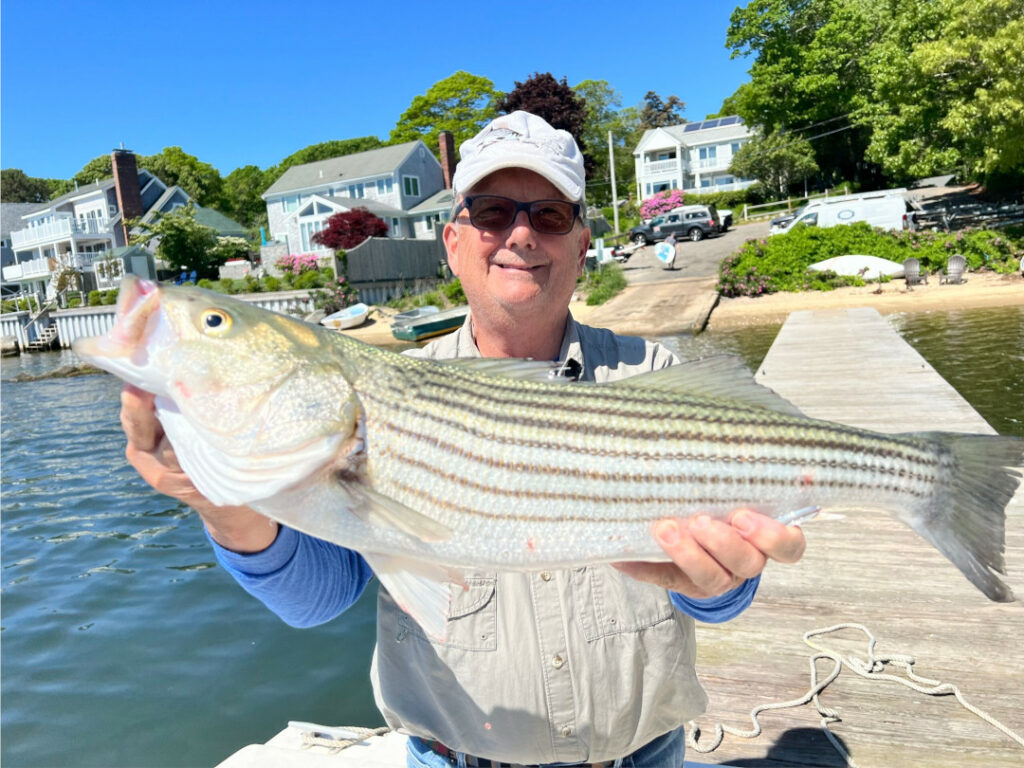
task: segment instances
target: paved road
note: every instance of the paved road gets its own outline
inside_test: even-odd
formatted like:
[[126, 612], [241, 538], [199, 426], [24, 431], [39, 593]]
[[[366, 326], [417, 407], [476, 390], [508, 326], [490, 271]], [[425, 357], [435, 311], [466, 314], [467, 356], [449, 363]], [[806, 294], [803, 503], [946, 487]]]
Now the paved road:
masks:
[[717, 277], [719, 264], [727, 256], [734, 252], [747, 239], [767, 236], [769, 222], [756, 222], [732, 228], [722, 235], [697, 242], [683, 240], [678, 247], [679, 255], [674, 269], [668, 270], [654, 257], [654, 246], [648, 246], [638, 251], [622, 268], [630, 285], [682, 278]]

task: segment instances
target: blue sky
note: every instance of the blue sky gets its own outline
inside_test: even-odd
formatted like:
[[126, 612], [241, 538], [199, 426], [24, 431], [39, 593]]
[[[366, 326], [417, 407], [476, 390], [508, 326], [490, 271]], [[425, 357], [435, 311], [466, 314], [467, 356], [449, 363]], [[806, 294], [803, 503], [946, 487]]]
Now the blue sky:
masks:
[[647, 91], [679, 96], [687, 104], [684, 117], [695, 121], [720, 109], [722, 100], [747, 78], [748, 60], [731, 58], [723, 44], [733, 6], [711, 2], [510, 2], [372, 2], [177, 0], [171, 3], [4, 0], [0, 6], [0, 166], [47, 178], [69, 178], [90, 160], [121, 145], [145, 155], [176, 145], [225, 174], [248, 163], [266, 168], [299, 149], [318, 142], [369, 135], [385, 139], [413, 98], [459, 69], [491, 79], [498, 90], [508, 91], [535, 72], [548, 72], [572, 86], [586, 79], [605, 80], [622, 95], [622, 106], [638, 105]]

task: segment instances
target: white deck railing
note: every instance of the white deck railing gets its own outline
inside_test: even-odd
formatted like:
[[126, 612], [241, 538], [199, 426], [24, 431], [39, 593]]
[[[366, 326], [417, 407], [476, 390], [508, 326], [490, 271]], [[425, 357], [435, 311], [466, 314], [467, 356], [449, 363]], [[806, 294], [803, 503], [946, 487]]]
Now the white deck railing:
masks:
[[51, 222], [21, 230], [11, 232], [12, 249], [17, 250], [39, 244], [77, 237], [108, 235], [112, 233], [108, 222], [94, 219], [87, 219], [81, 222], [69, 217], [63, 217]]

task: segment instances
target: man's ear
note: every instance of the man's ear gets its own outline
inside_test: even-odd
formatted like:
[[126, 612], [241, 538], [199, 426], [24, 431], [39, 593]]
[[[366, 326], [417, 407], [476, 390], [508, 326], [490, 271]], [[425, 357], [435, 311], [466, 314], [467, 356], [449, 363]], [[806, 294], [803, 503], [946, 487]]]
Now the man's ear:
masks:
[[458, 278], [460, 270], [458, 259], [458, 250], [459, 228], [454, 222], [447, 222], [444, 227], [442, 237], [447, 253], [449, 270]]
[[586, 255], [590, 245], [591, 239], [591, 233], [589, 227], [585, 227], [581, 232], [580, 241], [580, 249], [578, 257], [578, 275], [582, 275], [583, 273]]

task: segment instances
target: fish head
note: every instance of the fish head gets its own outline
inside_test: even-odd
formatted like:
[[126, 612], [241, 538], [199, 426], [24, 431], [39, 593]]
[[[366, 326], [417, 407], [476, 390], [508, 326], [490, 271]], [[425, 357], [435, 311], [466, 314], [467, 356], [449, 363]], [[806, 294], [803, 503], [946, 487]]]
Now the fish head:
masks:
[[290, 451], [328, 436], [344, 438], [355, 433], [359, 403], [343, 374], [337, 349], [329, 344], [329, 332], [242, 301], [199, 288], [167, 286], [127, 275], [120, 289], [115, 322], [106, 336], [78, 339], [72, 346], [78, 356], [142, 389], [170, 401], [199, 435], [216, 449], [236, 455], [274, 455]]

